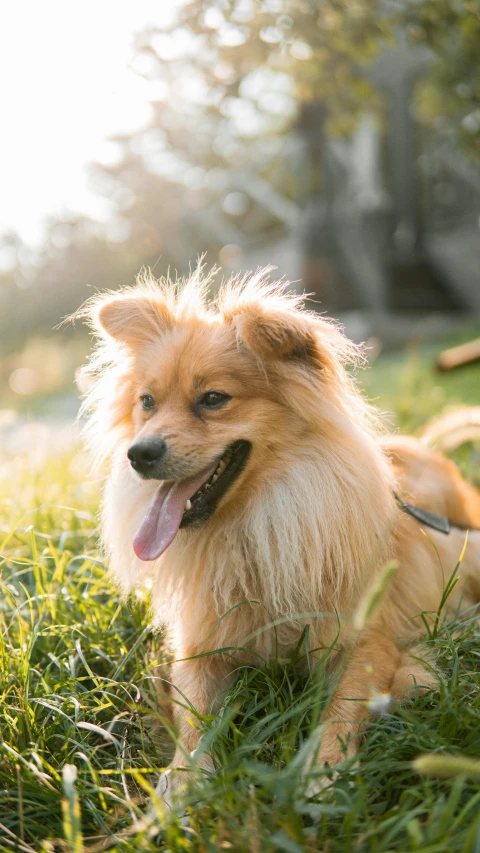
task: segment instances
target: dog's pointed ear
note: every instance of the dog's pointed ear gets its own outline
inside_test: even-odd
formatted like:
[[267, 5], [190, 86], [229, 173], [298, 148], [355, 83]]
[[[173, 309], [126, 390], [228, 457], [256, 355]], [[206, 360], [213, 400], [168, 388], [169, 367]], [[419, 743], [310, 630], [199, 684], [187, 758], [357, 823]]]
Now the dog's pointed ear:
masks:
[[131, 294], [127, 294], [109, 297], [97, 306], [95, 320], [95, 325], [100, 332], [122, 343], [132, 346], [148, 342], [168, 330], [173, 324], [173, 319], [166, 303], [161, 297]]
[[261, 359], [290, 358], [308, 359], [315, 351], [315, 338], [309, 317], [298, 312], [285, 310], [264, 308], [260, 303], [253, 303], [242, 307], [236, 312], [232, 312], [226, 319], [231, 320], [235, 328], [237, 336], [248, 348], [252, 352]]

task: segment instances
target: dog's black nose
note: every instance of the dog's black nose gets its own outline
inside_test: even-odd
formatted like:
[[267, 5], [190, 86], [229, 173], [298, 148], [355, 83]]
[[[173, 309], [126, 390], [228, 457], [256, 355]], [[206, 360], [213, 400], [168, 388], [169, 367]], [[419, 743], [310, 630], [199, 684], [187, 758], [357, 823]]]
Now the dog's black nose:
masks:
[[148, 437], [135, 442], [128, 450], [127, 455], [132, 467], [143, 476], [154, 477], [155, 466], [160, 462], [166, 452], [167, 448], [166, 442], [162, 438], [156, 437]]

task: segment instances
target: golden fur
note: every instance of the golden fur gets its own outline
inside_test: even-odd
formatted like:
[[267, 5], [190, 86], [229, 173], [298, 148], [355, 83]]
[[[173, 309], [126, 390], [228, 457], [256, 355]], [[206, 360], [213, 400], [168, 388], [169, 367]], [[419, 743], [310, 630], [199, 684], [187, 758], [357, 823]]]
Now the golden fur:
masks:
[[[198, 269], [188, 282], [179, 286], [144, 278], [128, 291], [101, 295], [86, 307], [100, 342], [89, 368], [96, 381], [85, 407], [90, 411], [89, 436], [98, 457], [109, 461], [110, 471], [104, 498], [103, 536], [115, 577], [126, 593], [149, 576], [153, 584], [153, 601], [156, 618], [169, 624], [177, 662], [173, 667], [172, 683], [200, 713], [207, 713], [217, 695], [227, 688], [238, 661], [279, 656], [287, 660], [307, 622], [312, 657], [334, 643], [339, 667], [342, 650], [350, 651], [328, 712], [318, 761], [333, 764], [342, 758], [341, 737], [353, 752], [370, 697], [385, 691], [400, 699], [416, 684], [430, 685], [433, 677], [408, 653], [408, 645], [422, 637], [423, 624], [417, 614], [437, 611], [445, 583], [462, 550], [466, 532], [455, 527], [449, 536], [426, 530], [398, 509], [393, 491], [463, 526], [480, 527], [480, 495], [462, 479], [454, 464], [412, 438], [380, 438], [377, 417], [357, 389], [345, 367], [358, 362], [361, 354], [335, 324], [303, 310], [300, 298], [286, 292], [284, 285], [268, 283], [267, 271], [225, 283], [213, 304], [204, 297], [209, 284]], [[198, 529], [181, 529], [160, 559], [145, 564], [134, 555], [132, 543], [158, 482], [141, 480], [129, 467], [126, 452], [133, 437], [160, 435], [167, 440], [173, 477], [187, 477], [204, 469], [234, 441], [248, 438], [253, 448], [245, 469], [221, 501], [214, 515]], [[480, 533], [472, 533], [449, 607], [470, 606], [480, 598]], [[357, 634], [352, 618], [365, 591], [392, 558], [400, 566], [371, 624]], [[197, 388], [221, 390], [232, 397], [227, 406], [198, 419], [191, 407]], [[177, 717], [181, 743], [172, 764], [185, 767], [188, 754], [198, 746], [198, 731], [179, 710]], [[139, 396], [148, 392], [156, 399], [154, 413], [141, 410]], [[240, 651], [194, 658], [202, 653], [234, 647]], [[176, 775], [168, 780], [170, 796], [181, 774]]]

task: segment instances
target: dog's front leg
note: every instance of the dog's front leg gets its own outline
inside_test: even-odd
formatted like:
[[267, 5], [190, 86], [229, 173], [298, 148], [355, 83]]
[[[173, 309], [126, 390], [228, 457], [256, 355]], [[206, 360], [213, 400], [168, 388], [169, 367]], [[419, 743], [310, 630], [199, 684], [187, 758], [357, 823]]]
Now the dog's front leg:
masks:
[[170, 768], [161, 775], [155, 792], [171, 807], [182, 802], [182, 790], [192, 778], [192, 771], [214, 771], [214, 766], [210, 755], [201, 749], [201, 740], [200, 725], [197, 715], [203, 716], [209, 713], [217, 697], [227, 689], [232, 679], [232, 667], [219, 654], [200, 658], [179, 661], [174, 664], [172, 670], [172, 699], [174, 703], [174, 717], [178, 734], [177, 747]]
[[[364, 638], [360, 639], [351, 653], [331, 700], [322, 716], [321, 724], [314, 734], [311, 754], [307, 760], [307, 771], [316, 763], [320, 768], [328, 764], [332, 769], [346, 757], [354, 755], [357, 751], [364, 724], [369, 715], [376, 709], [380, 712], [388, 710], [391, 694], [396, 694], [395, 686], [397, 673], [402, 673], [402, 683], [407, 681], [404, 672], [406, 655], [390, 639], [371, 634]], [[313, 780], [308, 787], [307, 795], [312, 796], [328, 783], [328, 778]]]

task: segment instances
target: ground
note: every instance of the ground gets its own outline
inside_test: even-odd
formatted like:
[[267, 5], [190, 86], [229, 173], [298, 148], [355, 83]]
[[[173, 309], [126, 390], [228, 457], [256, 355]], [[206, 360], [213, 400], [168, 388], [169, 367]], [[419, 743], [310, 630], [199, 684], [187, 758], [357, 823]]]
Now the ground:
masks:
[[[476, 757], [480, 755], [479, 629], [473, 613], [460, 614], [454, 626], [440, 619], [436, 631], [431, 629], [425, 640], [438, 658], [442, 675], [438, 690], [372, 719], [357, 762], [347, 761], [332, 786], [308, 804], [301, 772], [305, 743], [318, 717], [325, 695], [321, 667], [308, 678], [297, 677], [293, 668], [272, 664], [265, 669], [243, 668], [219, 716], [200, 720], [221, 770], [193, 794], [187, 821], [165, 813], [159, 804], [154, 829], [141, 824], [158, 774], [171, 755], [171, 743], [156, 698], [152, 662], [163, 660], [162, 636], [151, 631], [146, 592], [124, 603], [110, 582], [97, 547], [97, 516], [100, 480], [92, 480], [88, 459], [79, 448], [50, 442], [46, 449], [35, 441], [0, 457], [0, 756], [0, 851], [91, 851], [228, 850], [256, 852], [317, 850], [332, 853], [380, 853], [420, 850], [424, 853], [480, 851], [480, 789], [478, 771], [463, 775], [454, 769], [446, 780], [421, 776], [411, 765], [419, 755], [434, 753]], [[480, 403], [479, 370], [474, 367], [440, 378], [430, 369], [435, 346], [381, 357], [360, 378], [371, 398], [392, 414], [391, 427], [414, 431], [447, 405]], [[455, 454], [465, 473], [478, 482], [479, 445], [470, 444]]]

